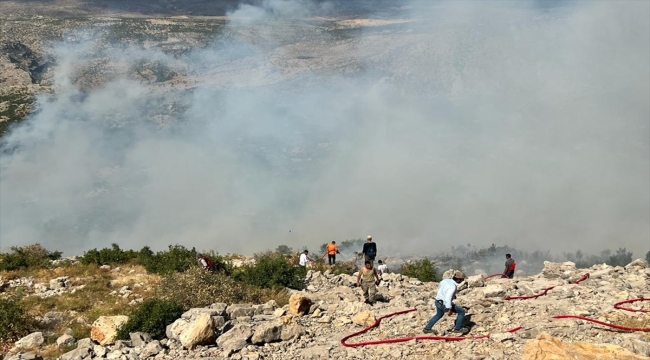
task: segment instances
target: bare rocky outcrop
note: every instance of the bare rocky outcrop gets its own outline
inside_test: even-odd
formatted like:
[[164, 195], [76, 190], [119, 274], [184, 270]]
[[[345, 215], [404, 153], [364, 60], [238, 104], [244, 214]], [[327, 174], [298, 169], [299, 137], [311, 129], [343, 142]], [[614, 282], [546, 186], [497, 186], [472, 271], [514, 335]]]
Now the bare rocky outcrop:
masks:
[[[625, 332], [576, 319], [552, 319], [555, 314], [571, 314], [585, 316], [613, 323], [642, 327], [650, 321], [650, 313], [631, 313], [613, 309], [612, 304], [618, 301], [642, 297], [650, 298], [650, 270], [641, 260], [624, 267], [614, 267], [603, 264], [580, 270], [568, 263], [546, 263], [544, 271], [536, 275], [511, 279], [472, 277], [460, 285], [455, 302], [468, 308], [466, 322], [471, 330], [469, 336], [490, 335], [486, 339], [460, 342], [447, 342], [424, 340], [358, 348], [341, 346], [340, 338], [373, 324], [376, 318], [405, 309], [415, 309], [411, 312], [384, 319], [376, 328], [347, 341], [351, 343], [364, 341], [423, 335], [422, 330], [427, 320], [436, 313], [434, 300], [438, 284], [418, 281], [400, 274], [384, 274], [378, 288], [377, 301], [374, 307], [364, 303], [361, 289], [352, 286], [355, 276], [309, 271], [306, 278], [309, 290], [294, 292], [290, 303], [280, 308], [274, 301], [263, 304], [216, 304], [203, 308], [190, 309], [167, 328], [167, 338], [157, 341], [142, 333], [131, 333], [131, 340], [102, 345], [89, 339], [79, 340], [77, 349], [63, 355], [60, 359], [124, 359], [154, 357], [160, 360], [176, 360], [201, 357], [217, 359], [428, 359], [434, 353], [436, 359], [557, 359], [570, 357], [589, 359], [609, 357], [613, 359], [641, 359], [650, 356], [649, 336], [642, 332]], [[454, 318], [446, 316], [433, 327], [440, 335], [451, 335]], [[505, 297], [537, 294], [550, 287], [554, 288], [536, 299], [506, 301]], [[649, 303], [634, 303], [631, 307], [650, 309]], [[578, 284], [572, 283], [587, 272], [591, 276]], [[520, 326], [521, 330], [514, 332], [507, 331]]]

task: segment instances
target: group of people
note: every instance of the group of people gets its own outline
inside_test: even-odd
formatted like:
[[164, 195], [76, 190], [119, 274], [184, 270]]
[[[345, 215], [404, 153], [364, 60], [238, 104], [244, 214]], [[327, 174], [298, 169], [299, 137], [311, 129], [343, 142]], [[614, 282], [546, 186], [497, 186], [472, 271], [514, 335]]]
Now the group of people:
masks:
[[[469, 329], [463, 326], [466, 312], [465, 308], [454, 303], [456, 296], [457, 286], [465, 280], [465, 274], [461, 271], [455, 271], [451, 278], [443, 279], [439, 284], [435, 300], [436, 314], [428, 321], [423, 330], [425, 334], [437, 334], [433, 327], [445, 314], [449, 316], [457, 314], [452, 332], [464, 335], [469, 334]], [[376, 302], [377, 287], [381, 281], [381, 275], [389, 272], [387, 265], [379, 259], [377, 268], [373, 267], [377, 252], [377, 246], [370, 235], [368, 236], [360, 254], [364, 259], [364, 266], [358, 271], [356, 286], [362, 288], [365, 303], [372, 305]], [[515, 272], [516, 264], [511, 254], [506, 254], [505, 266], [501, 277], [512, 279]], [[325, 247], [329, 264], [333, 266], [336, 262], [336, 254], [340, 254], [337, 244], [333, 241]], [[211, 260], [198, 252], [197, 256], [200, 266], [211, 271], [213, 267]], [[305, 250], [300, 255], [298, 265], [305, 266], [314, 260], [309, 258], [309, 251]]]

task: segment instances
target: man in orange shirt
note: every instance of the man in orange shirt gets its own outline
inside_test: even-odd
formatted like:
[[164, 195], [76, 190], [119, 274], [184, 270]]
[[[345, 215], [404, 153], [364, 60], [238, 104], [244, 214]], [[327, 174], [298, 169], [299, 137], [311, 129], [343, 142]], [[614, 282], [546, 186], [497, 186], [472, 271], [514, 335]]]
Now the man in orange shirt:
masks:
[[336, 260], [336, 253], [340, 254], [340, 253], [337, 246], [335, 241], [333, 241], [329, 244], [327, 244], [326, 248], [328, 256], [328, 259], [329, 265], [334, 265]]

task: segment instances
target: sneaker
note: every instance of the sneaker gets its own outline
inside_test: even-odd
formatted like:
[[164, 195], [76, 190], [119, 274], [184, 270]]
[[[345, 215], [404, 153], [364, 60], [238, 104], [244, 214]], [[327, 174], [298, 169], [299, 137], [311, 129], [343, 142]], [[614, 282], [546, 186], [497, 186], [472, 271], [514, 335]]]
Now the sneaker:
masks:
[[438, 335], [437, 331], [432, 329], [423, 329], [423, 333], [427, 334]]
[[451, 331], [454, 333], [459, 333], [463, 335], [465, 335], [469, 333], [469, 329], [465, 327], [464, 327], [460, 329], [455, 329]]

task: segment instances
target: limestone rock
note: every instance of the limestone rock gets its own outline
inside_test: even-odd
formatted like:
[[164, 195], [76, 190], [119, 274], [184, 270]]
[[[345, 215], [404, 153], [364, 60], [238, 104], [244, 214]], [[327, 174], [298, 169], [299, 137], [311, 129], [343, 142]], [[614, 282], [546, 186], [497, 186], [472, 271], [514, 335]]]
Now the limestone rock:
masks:
[[575, 263], [572, 262], [556, 263], [548, 261], [544, 261], [544, 267], [542, 271], [542, 276], [547, 279], [554, 279], [561, 278], [566, 280], [570, 278], [576, 271]]
[[128, 316], [119, 315], [117, 316], [101, 316], [92, 324], [91, 333], [91, 339], [97, 341], [101, 345], [106, 345], [113, 344], [116, 339], [117, 329], [122, 325], [128, 321]]
[[259, 326], [255, 331], [250, 341], [254, 344], [261, 344], [274, 342], [280, 340], [282, 332], [284, 325], [282, 322], [267, 322]]
[[485, 298], [497, 297], [501, 297], [505, 295], [506, 291], [506, 289], [502, 286], [498, 284], [491, 284], [486, 286], [482, 289], [481, 290]]
[[352, 322], [358, 325], [360, 325], [364, 327], [367, 327], [373, 324], [376, 320], [375, 316], [373, 312], [369, 310], [366, 310], [361, 312], [352, 317]]
[[179, 339], [183, 346], [188, 349], [193, 349], [198, 345], [206, 345], [213, 342], [216, 337], [211, 316], [207, 313], [199, 314], [194, 321], [190, 323], [186, 329], [180, 334]]
[[299, 293], [295, 293], [290, 296], [289, 302], [289, 310], [290, 314], [302, 316], [308, 311], [312, 303], [308, 297], [303, 294]]
[[138, 332], [133, 332], [135, 333], [130, 333], [131, 344], [135, 347], [144, 347], [147, 343], [151, 341], [151, 337], [148, 333]]
[[283, 341], [287, 341], [289, 340], [298, 338], [304, 335], [306, 332], [303, 326], [296, 324], [292, 325], [282, 327], [281, 337], [282, 342]]
[[75, 341], [74, 337], [68, 334], [65, 334], [57, 338], [56, 342], [57, 346], [61, 348], [62, 347], [71, 346]]
[[233, 351], [239, 351], [247, 345], [247, 342], [251, 337], [253, 333], [249, 325], [243, 324], [237, 324], [217, 338], [217, 345], [222, 348], [223, 348], [225, 352], [229, 353]]
[[152, 357], [160, 353], [160, 352], [164, 350], [159, 341], [155, 340], [146, 344], [140, 355], [140, 358], [147, 358]]
[[43, 334], [40, 332], [34, 332], [18, 340], [14, 345], [17, 350], [29, 350], [38, 348], [39, 346], [43, 344], [44, 340]]
[[593, 360], [607, 359], [612, 360], [647, 360], [646, 356], [640, 356], [613, 344], [594, 344], [582, 342], [565, 343], [556, 338], [544, 333], [534, 340], [530, 340], [524, 345], [522, 355], [522, 360], [559, 360], [570, 359]]
[[178, 340], [180, 335], [182, 334], [185, 329], [189, 326], [189, 321], [185, 320], [186, 319], [179, 318], [171, 324], [166, 327], [166, 336], [169, 340], [170, 339]]
[[471, 288], [481, 287], [485, 286], [485, 279], [483, 275], [472, 275], [474, 276], [469, 276], [466, 280], [468, 287]]

